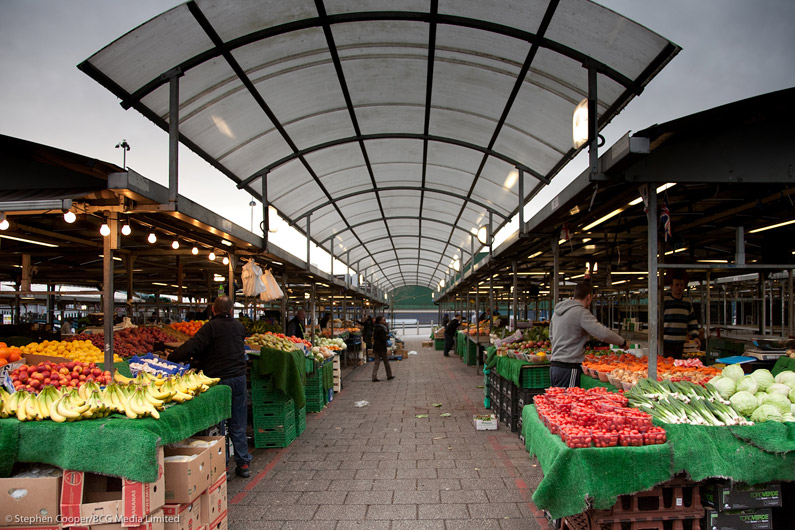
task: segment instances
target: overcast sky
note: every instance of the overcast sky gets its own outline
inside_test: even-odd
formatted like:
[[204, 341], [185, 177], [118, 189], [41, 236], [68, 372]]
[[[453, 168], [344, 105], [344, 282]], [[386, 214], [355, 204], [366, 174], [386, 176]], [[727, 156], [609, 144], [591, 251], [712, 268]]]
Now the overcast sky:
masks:
[[[124, 138], [132, 145], [127, 165], [150, 179], [167, 185], [167, 135], [134, 110], [124, 111], [112, 94], [77, 69], [76, 65], [124, 33], [181, 2], [165, 0], [0, 0], [0, 132], [121, 164], [122, 152], [113, 146]], [[603, 132], [609, 146], [626, 133], [736, 100], [795, 86], [795, 0], [605, 0], [598, 2], [647, 27], [681, 46], [683, 50]], [[184, 147], [180, 154], [180, 192], [248, 229], [250, 227], [250, 197]], [[585, 169], [586, 163], [582, 156], [569, 165], [531, 207], [547, 202], [565, 183]], [[284, 228], [272, 238], [276, 244], [303, 257], [306, 243], [291, 243]], [[311, 260], [321, 262], [319, 255]]]

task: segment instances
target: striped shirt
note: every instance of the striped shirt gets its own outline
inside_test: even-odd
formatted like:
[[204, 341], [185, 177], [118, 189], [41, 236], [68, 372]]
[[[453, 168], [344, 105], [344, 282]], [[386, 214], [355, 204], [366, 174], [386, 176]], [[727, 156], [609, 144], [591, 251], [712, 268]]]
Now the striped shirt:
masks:
[[663, 318], [664, 328], [664, 342], [684, 343], [688, 335], [692, 338], [698, 338], [698, 323], [696, 319], [691, 301], [687, 298], [676, 299], [670, 293], [666, 293], [664, 299], [664, 314]]

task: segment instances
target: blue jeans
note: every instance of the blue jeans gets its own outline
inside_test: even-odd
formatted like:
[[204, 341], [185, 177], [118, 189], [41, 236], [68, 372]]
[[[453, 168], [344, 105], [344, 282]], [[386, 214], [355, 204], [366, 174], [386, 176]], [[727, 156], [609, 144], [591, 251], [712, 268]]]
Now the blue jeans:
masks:
[[232, 442], [235, 454], [234, 457], [238, 466], [249, 463], [252, 457], [248, 450], [248, 444], [246, 435], [247, 423], [247, 408], [246, 375], [222, 379], [219, 383], [230, 387], [232, 391], [232, 401], [231, 418], [227, 420], [229, 428], [229, 436]]

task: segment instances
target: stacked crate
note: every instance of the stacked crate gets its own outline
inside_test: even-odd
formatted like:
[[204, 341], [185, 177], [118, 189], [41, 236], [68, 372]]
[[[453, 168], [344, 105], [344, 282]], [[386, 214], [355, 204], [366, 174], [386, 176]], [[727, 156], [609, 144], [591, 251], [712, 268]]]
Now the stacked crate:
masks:
[[251, 380], [253, 425], [254, 431], [254, 444], [256, 448], [278, 448], [288, 446], [297, 436], [295, 407], [294, 400], [278, 390], [267, 390], [271, 379], [266, 377], [252, 376]]
[[306, 428], [306, 419], [307, 409], [306, 405], [300, 409], [296, 407], [294, 411], [295, 415], [296, 423], [296, 433], [298, 437], [303, 433]]
[[306, 408], [307, 412], [319, 412], [324, 408], [326, 403], [323, 386], [322, 366], [316, 366], [314, 371], [311, 374], [307, 374], [305, 391], [306, 399]]
[[341, 391], [342, 387], [341, 371], [340, 356], [336, 354], [333, 359], [333, 392], [338, 393]]

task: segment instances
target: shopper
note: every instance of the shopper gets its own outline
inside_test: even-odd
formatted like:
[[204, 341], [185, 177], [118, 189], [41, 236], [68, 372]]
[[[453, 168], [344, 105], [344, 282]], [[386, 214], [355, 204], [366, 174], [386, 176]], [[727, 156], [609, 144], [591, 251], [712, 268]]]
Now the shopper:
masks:
[[445, 338], [445, 343], [443, 355], [445, 356], [449, 356], [449, 351], [454, 348], [455, 338], [460, 321], [460, 315], [456, 314], [452, 320], [446, 325], [444, 334]]
[[69, 336], [74, 334], [74, 330], [72, 326], [72, 321], [71, 317], [64, 320], [60, 330], [61, 337]]
[[699, 332], [699, 325], [695, 315], [693, 304], [689, 298], [684, 297], [684, 291], [688, 277], [686, 271], [680, 269], [674, 272], [671, 277], [671, 290], [665, 294], [663, 308], [663, 325], [664, 329], [663, 344], [664, 355], [678, 360], [683, 357], [684, 345], [688, 336], [700, 347]]
[[304, 340], [305, 320], [305, 312], [303, 308], [302, 308], [297, 311], [292, 319], [288, 322], [285, 334], [288, 336], [293, 336]]
[[374, 323], [373, 332], [373, 348], [374, 364], [372, 378], [373, 383], [380, 381], [377, 377], [380, 361], [383, 361], [387, 376], [387, 380], [391, 380], [395, 377], [392, 373], [388, 357], [387, 344], [389, 332], [383, 316], [377, 316]]
[[448, 313], [445, 313], [442, 320], [441, 324], [442, 328], [446, 328], [450, 321], [450, 318]]
[[566, 300], [555, 305], [550, 327], [551, 353], [550, 379], [552, 387], [568, 387], [579, 386], [584, 358], [584, 347], [590, 336], [602, 341], [628, 348], [630, 343], [598, 322], [596, 318], [589, 310], [593, 297], [593, 288], [589, 282], [580, 282], [575, 286], [573, 299]]
[[330, 316], [328, 312], [325, 312], [323, 316], [321, 318], [319, 322], [320, 327], [321, 331], [327, 327]]
[[357, 323], [362, 325], [362, 341], [364, 345], [365, 352], [372, 347], [374, 319], [370, 314], [364, 321], [356, 321]]
[[235, 474], [247, 479], [250, 475], [249, 466], [251, 459], [246, 436], [247, 422], [246, 366], [244, 347], [246, 331], [241, 322], [233, 317], [234, 302], [227, 296], [219, 296], [212, 305], [213, 317], [199, 329], [195, 335], [169, 355], [168, 360], [182, 363], [189, 362], [192, 368], [201, 369], [209, 377], [222, 379], [219, 383], [230, 387], [232, 391], [232, 414], [229, 422], [229, 435], [234, 447], [236, 465]]

